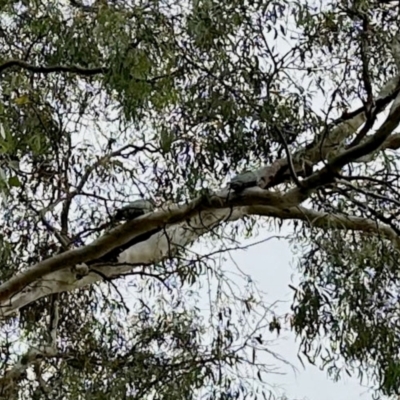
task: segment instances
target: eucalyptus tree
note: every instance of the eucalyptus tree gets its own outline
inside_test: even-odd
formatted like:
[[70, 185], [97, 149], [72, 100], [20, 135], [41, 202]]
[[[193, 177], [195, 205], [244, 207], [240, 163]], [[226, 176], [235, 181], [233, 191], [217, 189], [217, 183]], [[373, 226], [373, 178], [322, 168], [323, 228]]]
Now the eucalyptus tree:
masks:
[[[367, 376], [380, 393], [395, 395], [400, 385], [399, 353], [398, 260], [400, 242], [398, 150], [400, 146], [400, 80], [399, 2], [387, 0], [321, 1], [202, 0], [84, 1], [0, 1], [0, 137], [1, 241], [0, 254], [1, 370], [0, 387], [3, 398], [74, 399], [127, 398], [131, 399], [254, 398], [261, 395], [270, 370], [257, 358], [260, 351], [270, 351], [265, 340], [270, 330], [279, 332], [286, 322], [269, 313], [250, 286], [245, 293], [227, 292], [230, 287], [220, 266], [191, 247], [201, 238], [214, 245], [211, 256], [264, 227], [279, 229], [284, 221], [291, 223], [292, 240], [306, 250], [297, 255], [301, 282], [295, 290], [289, 323], [300, 339], [300, 349], [311, 363], [321, 362], [336, 379], [344, 371]], [[219, 284], [208, 321], [203, 318], [196, 299], [205, 276]], [[254, 330], [246, 329], [261, 310], [265, 311]], [[256, 388], [249, 379], [256, 373], [260, 383]], [[233, 308], [245, 317], [235, 318]]]

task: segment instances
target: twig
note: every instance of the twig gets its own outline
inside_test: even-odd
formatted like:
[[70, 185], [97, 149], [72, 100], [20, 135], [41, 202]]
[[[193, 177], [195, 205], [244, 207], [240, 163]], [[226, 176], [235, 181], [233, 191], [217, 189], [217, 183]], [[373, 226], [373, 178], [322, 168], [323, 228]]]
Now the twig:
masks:
[[101, 272], [97, 270], [92, 268], [93, 269], [89, 269], [89, 273], [92, 272], [100, 276], [103, 280], [107, 282], [113, 287], [120, 297], [121, 298], [121, 302], [124, 307], [126, 312], [129, 313], [130, 310], [129, 309], [125, 303], [123, 295], [121, 293], [118, 288], [113, 281], [104, 274]]
[[[133, 148], [133, 154], [137, 153], [144, 150], [149, 150], [147, 146], [142, 146], [126, 145], [121, 148], [98, 159], [97, 161], [87, 168], [75, 190], [68, 195], [66, 200], [63, 205], [61, 213], [61, 224], [64, 228], [64, 231], [68, 229], [68, 219], [70, 207], [73, 199], [76, 196], [80, 193], [87, 182], [90, 176], [96, 168], [110, 161], [114, 157], [121, 156], [122, 152], [130, 148]], [[62, 232], [65, 234], [68, 232]]]

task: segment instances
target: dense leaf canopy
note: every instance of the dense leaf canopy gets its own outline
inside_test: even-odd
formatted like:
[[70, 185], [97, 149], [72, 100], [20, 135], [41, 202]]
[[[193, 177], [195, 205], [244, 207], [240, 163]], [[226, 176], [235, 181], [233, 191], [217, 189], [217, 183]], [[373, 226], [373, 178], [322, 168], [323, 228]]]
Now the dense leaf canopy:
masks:
[[[267, 340], [288, 321], [300, 340], [300, 350], [310, 362], [321, 363], [336, 378], [344, 371], [364, 375], [379, 392], [390, 395], [400, 392], [399, 252], [400, 246], [398, 153], [400, 134], [395, 132], [400, 121], [400, 67], [399, 2], [394, 0], [267, 1], [261, 0], [192, 0], [94, 1], [0, 0], [0, 266], [1, 339], [0, 398], [67, 399], [226, 399], [268, 396], [265, 382], [271, 383], [268, 366], [259, 359], [261, 352], [271, 355]], [[280, 229], [284, 220], [291, 221], [292, 240], [298, 250], [300, 284], [295, 290], [289, 319], [281, 319], [263, 302], [251, 280], [234, 287], [215, 256], [262, 229]], [[116, 210], [140, 197], [149, 200], [156, 210], [123, 224], [115, 220]], [[206, 281], [211, 281], [208, 312], [197, 306]], [[207, 246], [201, 255], [189, 246], [202, 236]]]

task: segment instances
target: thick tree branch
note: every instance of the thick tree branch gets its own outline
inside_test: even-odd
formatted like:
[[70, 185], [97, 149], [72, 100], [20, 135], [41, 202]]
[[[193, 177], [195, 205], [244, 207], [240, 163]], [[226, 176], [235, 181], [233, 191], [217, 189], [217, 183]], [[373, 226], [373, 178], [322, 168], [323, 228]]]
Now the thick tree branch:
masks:
[[[229, 222], [241, 219], [248, 215], [257, 215], [288, 220], [302, 220], [311, 226], [323, 229], [336, 229], [358, 231], [375, 235], [380, 235], [391, 241], [396, 248], [400, 249], [400, 239], [390, 227], [365, 218], [351, 217], [318, 212], [298, 206], [281, 207], [278, 202], [254, 204], [255, 189], [247, 191], [254, 200], [247, 205], [230, 208], [216, 208], [204, 210], [179, 223], [173, 224], [159, 231], [146, 240], [139, 242], [122, 252], [115, 263], [93, 265], [86, 276], [78, 277], [73, 269], [64, 267], [49, 273], [35, 281], [25, 290], [16, 292], [6, 300], [2, 302], [1, 312], [4, 317], [11, 314], [23, 306], [49, 294], [73, 290], [87, 286], [99, 281], [104, 277], [108, 279], [114, 279], [131, 272], [138, 268], [160, 262], [165, 259], [173, 257], [183, 248], [191, 244], [201, 236], [223, 222]], [[151, 221], [153, 217], [151, 213], [142, 217], [141, 221]], [[258, 189], [260, 199], [262, 190]]]
[[376, 133], [366, 140], [359, 144], [340, 153], [328, 163], [319, 171], [313, 174], [302, 182], [302, 188], [294, 188], [285, 195], [292, 199], [294, 195], [304, 200], [309, 196], [312, 191], [319, 187], [327, 184], [333, 182], [337, 173], [346, 165], [361, 158], [366, 155], [372, 153], [380, 148], [400, 123], [400, 94], [398, 94], [392, 106], [389, 114], [386, 120], [376, 132]]
[[[316, 164], [323, 160], [332, 158], [341, 150], [344, 140], [350, 137], [366, 122], [366, 107], [364, 106], [335, 121], [327, 127], [328, 134], [319, 139], [317, 139], [305, 149], [301, 149], [292, 155], [294, 169], [298, 176], [307, 176], [305, 168], [310, 165]], [[270, 188], [282, 183], [288, 178], [290, 178], [289, 169], [289, 162], [287, 158], [283, 158], [276, 161], [270, 165], [262, 167], [254, 172], [258, 180], [258, 185], [262, 188]], [[394, 100], [400, 91], [399, 75], [388, 81], [382, 88], [375, 102], [374, 114], [378, 114], [384, 110], [388, 104]]]
[[[279, 194], [257, 188], [250, 188], [239, 194], [232, 194], [227, 189], [206, 198], [201, 197], [187, 205], [171, 207], [167, 210], [158, 211], [129, 222], [108, 233], [89, 245], [63, 253], [41, 262], [4, 283], [0, 287], [0, 301], [3, 306], [3, 314], [7, 315], [20, 307], [46, 295], [85, 286], [97, 280], [91, 274], [76, 283], [76, 273], [70, 272], [69, 267], [99, 259], [112, 251], [121, 247], [148, 232], [160, 232], [165, 226], [170, 226], [162, 247], [159, 242], [164, 233], [153, 234], [147, 241], [132, 244], [130, 248], [122, 253], [118, 261], [131, 264], [122, 270], [118, 267], [111, 272], [100, 271], [107, 276], [124, 273], [132, 268], [132, 264], [150, 264], [173, 254], [165, 254], [165, 248], [171, 249], [169, 237], [177, 238], [177, 246], [183, 246], [191, 243], [214, 226], [226, 219], [231, 220], [244, 217], [243, 206], [264, 206], [275, 207], [283, 211], [299, 204], [307, 197], [314, 184], [323, 184], [327, 182], [326, 178], [331, 176], [331, 167], [326, 167], [303, 182], [309, 185], [306, 191], [302, 188], [295, 188], [283, 196]], [[398, 148], [400, 140], [397, 136], [389, 137], [390, 133], [397, 124], [399, 118], [396, 112], [392, 112], [375, 136], [367, 141], [344, 152], [332, 160], [333, 167], [338, 168], [372, 149]], [[352, 130], [364, 120], [363, 114], [337, 128], [336, 137], [341, 137], [348, 132], [347, 126]], [[179, 225], [182, 221], [195, 218], [200, 213], [201, 219], [196, 222], [190, 222], [190, 226]], [[208, 225], [203, 225], [207, 211], [212, 218]], [[235, 212], [228, 217], [228, 211], [223, 211], [228, 207], [236, 207]], [[57, 287], [49, 283], [52, 279], [58, 280]], [[46, 280], [46, 286], [41, 280]]]
[[220, 209], [226, 207], [237, 207], [241, 205], [260, 204], [289, 207], [297, 204], [295, 195], [291, 198], [287, 197], [284, 202], [280, 194], [264, 191], [258, 188], [252, 188], [239, 195], [233, 194], [228, 190], [224, 190], [211, 196], [201, 196], [187, 205], [179, 206], [172, 206], [166, 210], [161, 210], [136, 219], [116, 228], [88, 245], [62, 253], [39, 263], [4, 283], [0, 287], [0, 305], [4, 303], [26, 287], [49, 273], [98, 259], [138, 237], [153, 231], [160, 230], [168, 225], [180, 223], [208, 209]]

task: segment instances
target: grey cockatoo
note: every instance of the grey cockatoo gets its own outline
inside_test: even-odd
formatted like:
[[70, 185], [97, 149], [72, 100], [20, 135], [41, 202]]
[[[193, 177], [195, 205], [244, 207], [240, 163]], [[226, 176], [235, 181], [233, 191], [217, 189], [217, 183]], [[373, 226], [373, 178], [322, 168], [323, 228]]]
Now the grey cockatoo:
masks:
[[241, 174], [237, 175], [231, 180], [229, 184], [230, 188], [237, 192], [238, 192], [247, 188], [252, 187], [258, 186], [259, 181], [262, 177], [258, 171], [249, 171]]
[[140, 216], [150, 212], [154, 210], [154, 204], [148, 200], [140, 199], [130, 203], [118, 210], [116, 212], [114, 216], [114, 221], [129, 220], [134, 219]]

